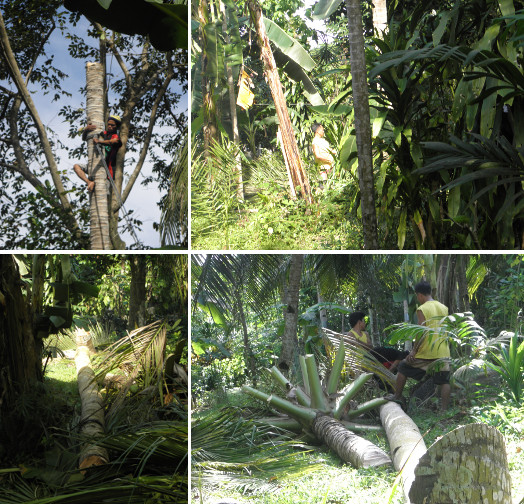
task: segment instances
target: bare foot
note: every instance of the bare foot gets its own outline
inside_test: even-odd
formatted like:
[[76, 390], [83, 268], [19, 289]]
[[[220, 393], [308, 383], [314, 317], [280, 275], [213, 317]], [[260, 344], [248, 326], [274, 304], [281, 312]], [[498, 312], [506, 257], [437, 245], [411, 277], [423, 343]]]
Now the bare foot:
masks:
[[93, 181], [88, 181], [87, 186], [88, 191], [91, 192], [93, 191], [95, 186], [95, 182]]

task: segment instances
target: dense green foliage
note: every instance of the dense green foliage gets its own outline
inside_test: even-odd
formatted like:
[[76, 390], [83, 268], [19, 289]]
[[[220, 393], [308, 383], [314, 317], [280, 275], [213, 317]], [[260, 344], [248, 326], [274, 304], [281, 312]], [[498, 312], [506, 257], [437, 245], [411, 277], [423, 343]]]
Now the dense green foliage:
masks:
[[[388, 28], [385, 34], [373, 33], [371, 12], [366, 2], [364, 10], [373, 143], [375, 193], [381, 248], [438, 249], [491, 249], [522, 248], [524, 239], [522, 185], [523, 181], [521, 120], [524, 91], [521, 32], [524, 21], [522, 1], [470, 0], [463, 2], [414, 3], [409, 1], [388, 2]], [[264, 13], [298, 40], [315, 60], [316, 67], [307, 72], [326, 105], [308, 104], [303, 82], [289, 79], [284, 68], [280, 75], [299, 148], [313, 186], [318, 182], [310, 148], [313, 136], [309, 129], [316, 120], [324, 124], [327, 138], [338, 154], [328, 187], [315, 195], [316, 203], [305, 213], [301, 201], [292, 201], [286, 194], [287, 180], [285, 167], [276, 142], [276, 114], [258, 56], [258, 48], [248, 43], [249, 30], [240, 30], [236, 49], [235, 70], [241, 63], [253, 71], [255, 102], [247, 113], [238, 109], [241, 152], [250, 154], [241, 158], [245, 201], [238, 200], [233, 170], [237, 148], [233, 143], [225, 77], [216, 81], [213, 98], [219, 133], [215, 138], [223, 152], [209, 151], [193, 163], [194, 205], [193, 241], [196, 248], [292, 248], [297, 244], [303, 249], [330, 248], [361, 248], [360, 201], [356, 173], [357, 162], [345, 4], [330, 16], [325, 28], [312, 29], [296, 18], [296, 5], [276, 1], [263, 3]], [[198, 155], [202, 150], [199, 119], [192, 132]], [[207, 48], [201, 45], [194, 47], [193, 72], [198, 71], [197, 56]], [[275, 181], [269, 198], [261, 179]], [[267, 150], [271, 150], [271, 171], [267, 167]], [[222, 238], [212, 230], [226, 228]], [[221, 55], [228, 62], [228, 46]], [[268, 227], [279, 230], [268, 236]], [[200, 113], [196, 101], [192, 113]], [[205, 208], [200, 201], [213, 203]], [[211, 157], [221, 166], [217, 170]]]

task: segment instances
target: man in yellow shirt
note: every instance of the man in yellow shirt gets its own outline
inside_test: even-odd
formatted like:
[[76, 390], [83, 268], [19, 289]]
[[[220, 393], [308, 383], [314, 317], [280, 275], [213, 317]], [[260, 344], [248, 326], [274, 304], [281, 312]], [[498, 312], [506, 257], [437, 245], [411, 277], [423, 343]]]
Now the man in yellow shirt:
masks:
[[[446, 335], [442, 335], [432, 331], [425, 334], [415, 342], [409, 355], [399, 364], [394, 396], [386, 397], [391, 400], [401, 400], [403, 391], [407, 378], [413, 378], [419, 381], [425, 376], [428, 369], [436, 360], [444, 359], [438, 371], [432, 374], [434, 383], [441, 386], [441, 407], [443, 411], [448, 409], [450, 395], [450, 387], [449, 383], [450, 375], [449, 361], [450, 353], [449, 346]], [[414, 285], [418, 303], [417, 316], [419, 324], [432, 329], [438, 329], [442, 319], [448, 315], [448, 308], [431, 297], [431, 285], [424, 280]]]
[[334, 158], [333, 156], [334, 152], [329, 143], [324, 137], [325, 132], [323, 127], [321, 124], [315, 123], [312, 128], [314, 136], [312, 143], [312, 148], [316, 163], [320, 165], [320, 175], [322, 180], [325, 181], [328, 179], [328, 175], [334, 163]]
[[372, 344], [371, 339], [369, 335], [365, 330], [366, 326], [365, 317], [365, 313], [358, 311], [350, 314], [349, 318], [349, 322], [351, 326], [351, 330], [347, 333], [349, 337], [353, 338], [363, 347], [368, 350], [372, 350]]

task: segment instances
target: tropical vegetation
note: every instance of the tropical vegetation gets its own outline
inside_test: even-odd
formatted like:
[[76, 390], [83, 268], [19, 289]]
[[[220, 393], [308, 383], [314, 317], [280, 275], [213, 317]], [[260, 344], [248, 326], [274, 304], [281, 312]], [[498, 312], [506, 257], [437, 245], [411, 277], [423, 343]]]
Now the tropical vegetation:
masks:
[[[67, 502], [84, 503], [121, 502], [187, 502], [188, 428], [187, 255], [124, 256], [13, 255], [5, 254], [0, 257], [0, 274], [3, 309], [18, 315], [8, 318], [2, 315], [0, 338], [3, 382], [0, 422], [0, 501], [4, 503], [38, 503]], [[97, 462], [93, 462], [94, 452], [101, 454]], [[101, 402], [93, 409], [94, 399]]]
[[[311, 8], [298, 1], [267, 0], [261, 4], [267, 36], [277, 65], [285, 101], [277, 104], [267, 83], [268, 65], [260, 61], [261, 50], [249, 19], [252, 2], [233, 4], [219, 0], [193, 3], [192, 42], [192, 138], [194, 148], [192, 171], [192, 242], [195, 249], [358, 249], [365, 248], [402, 249], [522, 249], [524, 242], [521, 104], [523, 100], [522, 35], [524, 4], [517, 0], [468, 0], [461, 2], [417, 2], [406, 0], [373, 3], [333, 0], [319, 0]], [[285, 104], [311, 190], [301, 189], [287, 175], [288, 156], [284, 142], [276, 140], [282, 120], [277, 113]], [[311, 152], [312, 124], [323, 123], [327, 138], [338, 155], [327, 183], [320, 184], [318, 167]], [[248, 72], [253, 84], [254, 104], [245, 111], [236, 104], [241, 71]], [[360, 60], [355, 58], [364, 51], [365, 85], [357, 84]], [[365, 47], [351, 48], [353, 39], [364, 34]], [[362, 26], [359, 33], [348, 32], [348, 26]], [[387, 18], [380, 18], [386, 7]]]
[[433, 297], [447, 304], [450, 314], [441, 327], [449, 341], [452, 359], [452, 401], [448, 412], [439, 412], [439, 396], [431, 383], [408, 381], [404, 406], [428, 447], [460, 426], [490, 426], [504, 437], [514, 503], [524, 498], [521, 456], [524, 419], [522, 388], [524, 384], [523, 343], [523, 257], [519, 255], [385, 254], [381, 255], [301, 254], [209, 254], [192, 256], [192, 306], [191, 366], [193, 399], [192, 424], [192, 503], [230, 497], [239, 502], [275, 503], [296, 502], [298, 496], [305, 502], [337, 502], [357, 498], [365, 502], [403, 502], [398, 470], [386, 462], [382, 468], [369, 466], [344, 455], [318, 432], [328, 428], [315, 426], [319, 412], [341, 422], [347, 430], [394, 458], [381, 423], [384, 391], [394, 382], [394, 375], [346, 338], [349, 313], [364, 310], [374, 346], [405, 347], [422, 329], [416, 324], [414, 286], [423, 277], [433, 285]]
[[[154, 246], [137, 237], [145, 227], [140, 211], [125, 205], [136, 183], [149, 186], [158, 192], [156, 204], [163, 213], [162, 226], [158, 221], [150, 231], [161, 231], [160, 245], [187, 247], [187, 167], [182, 167], [184, 138], [187, 127], [186, 107], [187, 79], [187, 5], [183, 2], [152, 2], [138, 0], [130, 10], [119, 0], [61, 1], [13, 0], [1, 4], [0, 19], [0, 121], [2, 132], [0, 143], [0, 207], [3, 218], [0, 224], [0, 246], [5, 249], [103, 249], [150, 248]], [[73, 172], [73, 164], [81, 162], [86, 150], [80, 136], [89, 119], [101, 132], [110, 114], [121, 117], [119, 133], [122, 145], [118, 152], [109, 203], [104, 191], [107, 177], [102, 166], [96, 172], [99, 178], [91, 195]], [[90, 176], [96, 163], [93, 142], [88, 141], [88, 168]], [[86, 85], [84, 68], [96, 68], [94, 85]], [[99, 227], [105, 230], [104, 244], [92, 239]], [[126, 244], [120, 236], [128, 232], [132, 242]]]

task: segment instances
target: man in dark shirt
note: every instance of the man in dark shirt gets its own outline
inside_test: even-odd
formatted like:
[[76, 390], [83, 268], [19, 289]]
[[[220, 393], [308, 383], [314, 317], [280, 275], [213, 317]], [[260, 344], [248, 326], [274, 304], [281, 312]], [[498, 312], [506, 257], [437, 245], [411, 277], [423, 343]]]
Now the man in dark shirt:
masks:
[[[107, 129], [99, 135], [99, 138], [93, 138], [93, 142], [102, 146], [105, 152], [105, 160], [109, 170], [111, 177], [113, 177], [113, 168], [115, 165], [117, 152], [122, 143], [118, 134], [118, 130], [120, 126], [120, 118], [117, 116], [110, 116], [107, 123]], [[96, 183], [88, 177], [88, 170], [85, 165], [75, 164], [73, 168], [78, 177], [86, 183], [88, 191], [92, 191]], [[85, 140], [87, 134], [96, 129], [96, 126], [92, 124], [88, 124], [83, 133], [83, 139]]]

